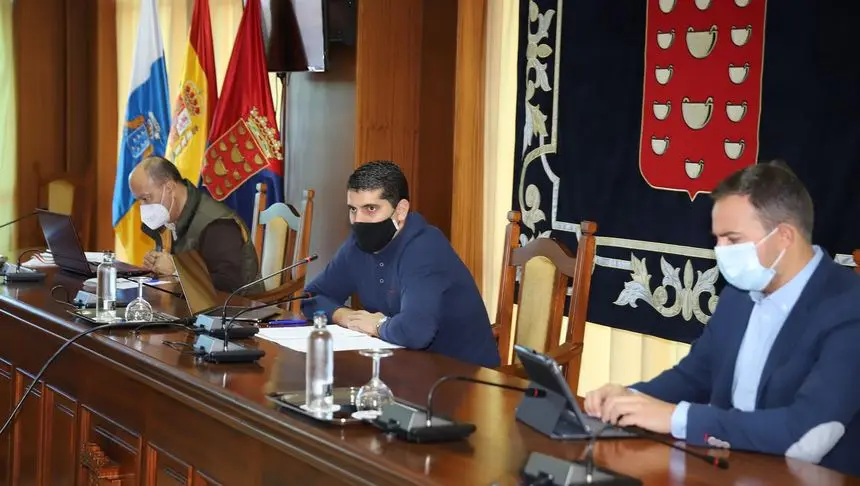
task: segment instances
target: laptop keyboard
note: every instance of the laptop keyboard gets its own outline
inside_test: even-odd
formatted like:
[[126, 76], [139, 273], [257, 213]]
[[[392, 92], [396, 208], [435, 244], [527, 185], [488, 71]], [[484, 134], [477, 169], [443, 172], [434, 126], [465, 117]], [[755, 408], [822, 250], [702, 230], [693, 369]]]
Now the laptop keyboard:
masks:
[[[612, 427], [600, 420], [596, 418], [583, 414], [581, 424], [572, 410], [568, 410], [563, 415], [554, 432], [560, 439], [570, 438], [575, 439], [584, 438], [596, 433], [600, 433], [600, 437], [608, 438], [631, 437], [636, 437], [636, 434], [619, 428]], [[600, 432], [609, 426], [610, 429]]]

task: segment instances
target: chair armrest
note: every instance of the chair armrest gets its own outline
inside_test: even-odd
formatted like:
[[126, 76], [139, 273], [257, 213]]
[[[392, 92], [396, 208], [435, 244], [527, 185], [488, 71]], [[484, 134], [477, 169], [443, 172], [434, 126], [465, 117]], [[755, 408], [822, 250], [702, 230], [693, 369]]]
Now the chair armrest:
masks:
[[567, 342], [558, 347], [553, 349], [545, 354], [559, 364], [563, 366], [582, 354], [583, 347], [583, 343], [579, 343]]
[[[544, 354], [552, 359], [558, 364], [563, 366], [567, 364], [582, 353], [583, 343], [566, 343]], [[518, 363], [500, 366], [497, 370], [505, 374], [522, 378], [528, 379], [528, 376], [522, 364]]]
[[502, 373], [511, 376], [515, 376], [524, 379], [529, 380], [528, 376], [523, 366], [517, 362], [513, 364], [500, 366], [497, 370]]

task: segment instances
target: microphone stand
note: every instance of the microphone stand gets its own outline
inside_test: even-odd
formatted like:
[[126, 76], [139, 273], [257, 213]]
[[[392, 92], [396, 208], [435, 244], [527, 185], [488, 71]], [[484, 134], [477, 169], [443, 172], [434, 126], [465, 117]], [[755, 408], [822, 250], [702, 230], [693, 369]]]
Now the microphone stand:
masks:
[[291, 296], [271, 303], [258, 305], [244, 309], [232, 316], [228, 322], [224, 325], [224, 349], [226, 352], [228, 345], [228, 340], [226, 339], [229, 335], [229, 331], [235, 324], [236, 319], [247, 312], [267, 307], [273, 305], [278, 305], [298, 300], [303, 300], [311, 298], [313, 295], [309, 292], [305, 292], [304, 294], [296, 296]]
[[422, 411], [416, 406], [402, 402], [397, 402], [384, 406], [379, 417], [370, 421], [370, 423], [387, 433], [407, 442], [422, 443], [445, 442], [467, 439], [476, 429], [475, 424], [463, 423], [458, 423], [446, 418], [435, 416], [435, 424], [432, 412], [432, 401], [436, 390], [442, 383], [450, 381], [461, 381], [523, 392], [531, 396], [540, 397], [545, 396], [546, 391], [535, 388], [524, 388], [496, 383], [470, 377], [450, 375], [440, 378], [432, 386], [429, 392], [426, 411]]

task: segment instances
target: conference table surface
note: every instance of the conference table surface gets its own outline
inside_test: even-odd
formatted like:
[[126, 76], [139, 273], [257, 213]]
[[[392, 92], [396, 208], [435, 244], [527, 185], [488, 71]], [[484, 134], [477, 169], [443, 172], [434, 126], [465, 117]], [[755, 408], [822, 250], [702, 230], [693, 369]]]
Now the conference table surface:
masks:
[[[259, 338], [249, 342], [267, 353], [257, 364], [207, 364], [162, 342], [169, 341], [193, 343], [193, 334], [182, 330], [161, 328], [135, 333], [128, 330], [103, 331], [81, 339], [78, 346], [105, 355], [116, 361], [133, 360], [139, 373], [153, 377], [170, 392], [196, 397], [214, 410], [213, 414], [245, 434], [258, 435], [288, 451], [308, 450], [343, 471], [344, 482], [360, 483], [368, 477], [388, 475], [400, 484], [485, 485], [519, 484], [518, 475], [530, 452], [537, 451], [570, 460], [582, 459], [586, 443], [579, 441], [555, 441], [514, 420], [515, 409], [521, 397], [519, 392], [459, 382], [443, 384], [434, 400], [434, 411], [477, 426], [476, 432], [466, 441], [442, 444], [409, 444], [385, 435], [369, 425], [330, 426], [275, 409], [265, 396], [272, 391], [304, 390], [305, 355]], [[735, 451], [696, 449], [724, 457], [731, 463], [728, 470], [718, 470], [703, 461], [656, 442], [641, 438], [599, 440], [594, 449], [595, 464], [641, 479], [644, 484], [757, 484], [860, 485], [860, 481], [821, 467], [796, 460]], [[462, 375], [518, 386], [528, 385], [520, 379], [423, 351], [395, 350], [394, 355], [382, 360], [380, 377], [399, 398], [424, 405], [430, 385], [443, 375]], [[64, 295], [49, 290], [59, 284], [74, 293], [83, 286], [80, 278], [49, 269], [45, 282], [0, 285], [0, 311], [17, 316], [38, 317], [51, 325], [53, 334], [67, 338], [90, 327], [85, 322], [73, 320], [66, 307], [54, 299]], [[335, 352], [335, 387], [360, 386], [369, 380], [372, 361], [355, 351]], [[186, 305], [176, 296], [146, 287], [145, 297], [156, 309], [176, 315], [187, 315]]]

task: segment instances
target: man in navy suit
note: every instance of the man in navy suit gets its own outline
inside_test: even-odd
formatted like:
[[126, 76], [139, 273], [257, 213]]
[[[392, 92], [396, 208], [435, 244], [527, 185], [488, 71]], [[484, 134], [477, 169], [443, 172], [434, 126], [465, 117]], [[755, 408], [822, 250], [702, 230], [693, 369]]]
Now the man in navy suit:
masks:
[[585, 402], [586, 412], [609, 423], [638, 427], [684, 439], [691, 445], [720, 447], [782, 455], [819, 464], [849, 474], [860, 475], [860, 387], [855, 383], [860, 372], [860, 278], [854, 272], [835, 263], [824, 251], [810, 242], [813, 226], [813, 203], [805, 187], [789, 169], [780, 163], [752, 165], [731, 175], [713, 191], [712, 229], [717, 241], [715, 256], [722, 275], [729, 284], [721, 293], [718, 306], [703, 333], [678, 365], [649, 381], [625, 387], [611, 383], [587, 394]]

